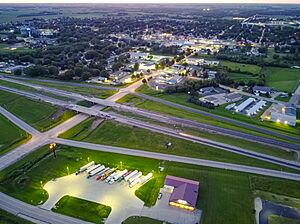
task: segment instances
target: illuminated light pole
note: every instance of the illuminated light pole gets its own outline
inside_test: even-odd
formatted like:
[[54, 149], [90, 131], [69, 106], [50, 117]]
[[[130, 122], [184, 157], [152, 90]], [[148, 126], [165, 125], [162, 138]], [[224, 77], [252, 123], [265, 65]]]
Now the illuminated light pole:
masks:
[[120, 161], [120, 165], [121, 165], [120, 169], [122, 170], [122, 161]]
[[67, 165], [67, 171], [69, 176], [69, 167]]
[[89, 163], [90, 159], [88, 156], [88, 159], [87, 157]]
[[41, 188], [43, 188], [43, 182], [41, 181], [40, 180]]

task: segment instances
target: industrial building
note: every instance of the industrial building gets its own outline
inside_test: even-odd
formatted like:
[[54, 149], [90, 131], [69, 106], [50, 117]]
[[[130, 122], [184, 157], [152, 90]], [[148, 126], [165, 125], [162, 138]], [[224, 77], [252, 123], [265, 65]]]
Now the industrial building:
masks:
[[168, 190], [171, 194], [169, 201], [169, 205], [172, 206], [192, 211], [196, 208], [197, 197], [198, 197], [199, 182], [191, 180], [173, 176], [167, 175], [165, 179], [164, 186], [165, 189]]
[[269, 119], [274, 122], [285, 124], [292, 126], [296, 126], [296, 111], [297, 109], [295, 105], [293, 104], [279, 105], [281, 104], [276, 104], [272, 106]]
[[239, 105], [235, 107], [236, 112], [240, 112], [244, 110], [245, 108], [249, 106], [254, 102], [255, 102], [255, 99], [250, 97], [251, 98], [249, 98], [243, 102]]
[[266, 101], [260, 100], [262, 101], [260, 101], [250, 108], [251, 109], [246, 110], [246, 113], [247, 111], [248, 116], [251, 116], [255, 114], [265, 106], [266, 106]]

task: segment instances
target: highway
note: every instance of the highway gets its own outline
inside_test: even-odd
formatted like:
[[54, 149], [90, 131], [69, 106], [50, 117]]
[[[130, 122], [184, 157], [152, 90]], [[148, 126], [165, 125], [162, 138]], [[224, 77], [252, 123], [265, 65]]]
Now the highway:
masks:
[[[67, 97], [85, 100], [98, 104], [112, 107], [116, 109], [133, 113], [163, 122], [169, 123], [171, 121], [179, 125], [188, 126], [211, 132], [215, 132], [219, 134], [226, 135], [264, 144], [275, 146], [280, 147], [278, 148], [300, 151], [300, 145], [292, 144], [277, 140], [244, 133], [241, 132], [202, 123], [185, 119], [164, 115], [159, 115], [156, 113], [139, 109], [134, 107], [116, 103], [114, 102], [126, 95], [130, 92], [144, 98], [186, 110], [203, 115], [208, 116], [238, 125], [243, 124], [249, 129], [262, 132], [269, 135], [300, 142], [300, 139], [284, 135], [265, 129], [259, 127], [216, 115], [210, 113], [167, 101], [146, 95], [133, 92], [134, 90], [143, 84], [141, 80], [121, 90], [117, 93], [106, 99], [101, 99], [97, 98], [55, 89], [27, 83], [20, 81], [0, 77], [0, 79], [17, 83], [35, 88], [41, 88], [45, 91], [48, 91], [52, 93]], [[38, 99], [57, 105], [62, 106], [82, 112], [86, 111], [83, 107], [54, 99], [44, 98], [40, 95]], [[7, 87], [0, 87], [0, 88], [6, 88], [6, 90], [22, 94], [26, 94], [26, 96], [37, 99], [37, 96], [33, 94], [27, 94], [26, 92]], [[107, 114], [103, 115], [107, 117]]]
[[266, 134], [275, 136], [284, 139], [292, 141], [295, 141], [300, 143], [300, 138], [293, 137], [285, 135], [266, 129], [253, 125], [242, 122], [229, 118], [220, 116], [215, 114], [189, 107], [179, 104], [168, 101], [158, 98], [143, 94], [138, 93], [134, 93], [134, 95], [150, 100], [157, 102], [162, 103], [166, 105], [186, 110], [195, 113], [213, 118], [218, 120], [223, 121], [234, 124], [241, 127], [245, 127], [245, 128], [259, 132]]
[[[129, 118], [115, 114], [116, 115], [111, 115], [105, 112], [98, 110], [104, 108], [100, 106], [94, 106], [94, 108], [90, 108], [84, 107], [78, 105], [70, 104], [66, 104], [59, 102], [58, 105], [62, 106], [62, 105], [66, 108], [70, 109], [86, 114], [106, 119], [112, 119], [118, 122], [123, 123], [129, 125], [135, 125], [135, 126], [175, 137], [183, 139], [204, 145], [207, 145], [214, 148], [232, 152], [238, 154], [256, 159], [265, 161], [276, 164], [295, 169], [300, 169], [300, 164], [292, 161], [285, 160], [255, 152], [215, 141], [213, 141], [183, 133], [179, 133], [171, 129], [170, 129], [156, 125], [153, 125], [142, 121]], [[45, 133], [49, 138], [54, 136], [58, 136], [57, 132], [58, 133], [62, 133], [67, 128], [60, 128], [66, 126], [66, 122], [54, 129], [54, 131]], [[53, 102], [51, 103], [55, 105], [56, 99], [49, 100], [49, 96], [45, 100]], [[72, 125], [78, 124], [83, 118], [76, 122], [72, 121]], [[22, 93], [26, 96], [26, 92], [21, 91], [17, 89], [17, 93]], [[15, 90], [8, 87], [4, 87], [13, 92]], [[132, 107], [122, 106], [126, 108], [132, 109]], [[43, 97], [40, 96], [39, 99], [43, 101]], [[166, 122], [171, 123], [167, 120]], [[41, 145], [36, 144], [40, 147]], [[160, 121], [163, 119], [159, 119]], [[31, 96], [31, 94], [28, 95]]]
[[62, 215], [46, 210], [42, 209], [37, 206], [33, 206], [20, 201], [0, 192], [0, 208], [9, 212], [15, 215], [28, 220], [35, 223], [42, 224], [50, 224], [48, 223], [57, 224], [90, 224], [90, 222], [83, 221], [78, 219], [75, 219], [71, 217]]
[[300, 181], [300, 174], [290, 173], [279, 171], [260, 168], [241, 165], [226, 163], [213, 161], [180, 156], [173, 155], [139, 150], [117, 147], [105, 145], [96, 144], [84, 142], [70, 140], [58, 138], [54, 138], [53, 141], [57, 142], [57, 143], [74, 147], [78, 147], [92, 150], [99, 151], [136, 156], [161, 160], [189, 164], [217, 168], [229, 170], [249, 173], [262, 175], [280, 178], [298, 181]]

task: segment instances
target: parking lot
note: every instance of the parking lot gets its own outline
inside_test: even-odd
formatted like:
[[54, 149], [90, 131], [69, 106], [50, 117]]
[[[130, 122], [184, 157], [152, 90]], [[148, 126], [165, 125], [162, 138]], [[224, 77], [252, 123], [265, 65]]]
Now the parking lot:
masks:
[[68, 195], [79, 198], [109, 206], [112, 208], [111, 212], [105, 223], [110, 224], [115, 224], [120, 223], [130, 216], [145, 216], [164, 221], [168, 221], [169, 223], [194, 224], [200, 220], [200, 214], [199, 210], [191, 212], [171, 207], [167, 204], [170, 196], [168, 193], [161, 191], [163, 195], [161, 199], [157, 201], [156, 205], [150, 208], [144, 206], [144, 202], [135, 196], [135, 190], [142, 186], [139, 184], [135, 185], [134, 187], [130, 188], [127, 182], [123, 181], [112, 184], [107, 183], [104, 181], [96, 180], [96, 176], [88, 179], [86, 173], [82, 173], [78, 175], [73, 174], [50, 181], [42, 187], [48, 192], [49, 196], [48, 200], [42, 205], [40, 207], [47, 210], [51, 210], [55, 205], [63, 196]]

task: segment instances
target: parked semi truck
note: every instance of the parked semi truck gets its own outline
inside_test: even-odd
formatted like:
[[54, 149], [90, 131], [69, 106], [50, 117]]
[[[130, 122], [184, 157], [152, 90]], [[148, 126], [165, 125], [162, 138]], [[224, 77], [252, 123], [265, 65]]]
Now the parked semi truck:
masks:
[[129, 174], [129, 175], [124, 178], [125, 181], [127, 181], [133, 176], [138, 173], [138, 170], [134, 170], [134, 171]]
[[97, 178], [96, 176], [96, 180], [102, 179], [101, 178], [105, 173], [106, 172], [111, 169], [108, 167], [106, 168], [102, 171], [99, 173], [98, 174]]
[[92, 166], [87, 169], [86, 172], [87, 173], [89, 174], [91, 171], [99, 167], [100, 164], [96, 165], [96, 164]]
[[138, 173], [131, 177], [128, 181], [129, 185], [130, 184], [136, 180], [137, 179], [141, 177], [142, 176], [142, 172], [138, 172]]
[[105, 166], [103, 165], [99, 167], [90, 172], [90, 174], [86, 177], [89, 178], [104, 170], [105, 168]]
[[101, 178], [102, 182], [104, 180], [113, 173], [116, 169], [117, 168], [113, 168], [111, 169], [104, 174]]
[[92, 166], [95, 165], [95, 162], [93, 161], [83, 166], [77, 171], [76, 172], [75, 174], [78, 175], [80, 173], [84, 172], [85, 171]]
[[105, 181], [106, 182], [108, 183], [116, 174], [117, 176], [117, 172], [116, 171], [114, 172], [107, 177]]
[[128, 170], [126, 169], [122, 171], [121, 171], [116, 175], [112, 178], [116, 181], [117, 180], [128, 172]]
[[132, 188], [133, 187], [140, 182], [140, 178], [136, 178], [133, 182], [129, 184], [129, 187]]
[[147, 175], [140, 178], [140, 183], [143, 184], [148, 181], [148, 180], [152, 178], [153, 174], [152, 173], [148, 173]]

